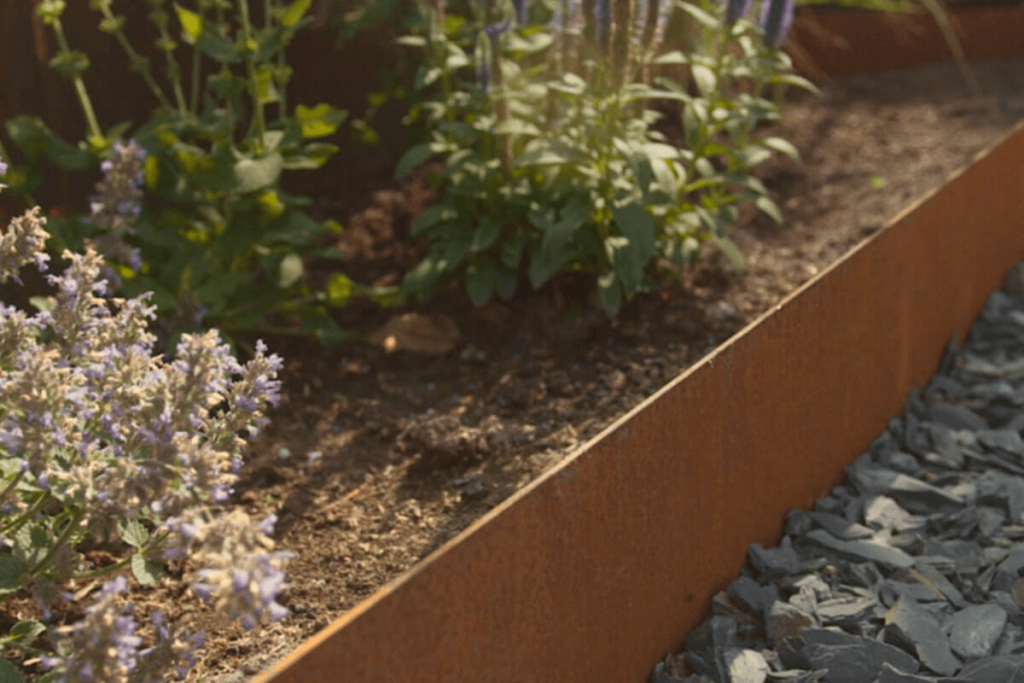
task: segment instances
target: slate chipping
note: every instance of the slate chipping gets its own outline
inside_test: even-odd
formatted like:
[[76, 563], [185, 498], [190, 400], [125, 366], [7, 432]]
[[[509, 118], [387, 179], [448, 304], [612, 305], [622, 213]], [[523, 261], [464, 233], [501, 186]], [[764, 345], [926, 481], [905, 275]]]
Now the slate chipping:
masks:
[[892, 419], [866, 452], [847, 467], [847, 480], [817, 502], [812, 511], [793, 510], [785, 518], [785, 536], [774, 549], [751, 544], [742, 576], [712, 601], [713, 616], [689, 635], [683, 650], [658, 663], [649, 679], [656, 683], [1024, 683], [1024, 361], [1024, 261], [1007, 273], [1005, 291], [993, 292], [961, 349], [951, 341], [938, 372], [923, 390], [910, 392], [904, 414]]

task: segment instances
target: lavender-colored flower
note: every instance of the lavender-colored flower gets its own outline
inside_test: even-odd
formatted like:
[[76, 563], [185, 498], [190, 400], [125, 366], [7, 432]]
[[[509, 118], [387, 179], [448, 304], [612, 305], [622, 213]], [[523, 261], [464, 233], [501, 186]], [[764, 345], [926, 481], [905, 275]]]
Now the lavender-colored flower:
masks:
[[725, 20], [727, 24], [733, 24], [741, 17], [745, 15], [750, 8], [751, 0], [723, 0], [726, 6], [726, 15]]
[[764, 31], [766, 44], [776, 48], [781, 46], [792, 23], [794, 12], [794, 0], [767, 0], [762, 4], [761, 25]]
[[528, 0], [511, 0], [515, 11], [518, 26], [526, 26], [528, 19]]
[[[126, 144], [115, 143], [111, 157], [100, 164], [105, 177], [96, 186], [98, 194], [92, 199], [90, 221], [106, 232], [87, 242], [87, 246], [92, 246], [109, 258], [129, 264], [136, 273], [141, 266], [141, 259], [138, 253], [125, 243], [123, 237], [127, 234], [134, 234], [133, 224], [141, 214], [141, 199], [143, 195], [141, 188], [144, 183], [144, 165], [147, 154], [134, 140]], [[119, 288], [120, 282], [111, 269], [105, 275], [115, 288]]]
[[597, 43], [603, 50], [607, 48], [610, 39], [611, 27], [611, 13], [610, 0], [597, 0], [594, 4]]

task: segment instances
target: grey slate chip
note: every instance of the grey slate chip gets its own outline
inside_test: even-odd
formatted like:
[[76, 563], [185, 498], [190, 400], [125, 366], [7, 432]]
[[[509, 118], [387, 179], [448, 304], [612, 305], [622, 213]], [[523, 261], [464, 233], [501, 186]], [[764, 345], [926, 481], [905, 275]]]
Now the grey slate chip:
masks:
[[788, 669], [786, 670], [769, 672], [768, 679], [773, 683], [820, 683], [825, 680], [826, 670], [807, 671]]
[[1002, 634], [1007, 621], [1006, 612], [998, 606], [990, 605], [975, 605], [959, 611], [951, 618], [949, 638], [950, 645], [954, 653], [965, 659], [981, 658], [988, 655]]
[[854, 540], [868, 538], [872, 537], [874, 532], [869, 528], [857, 523], [851, 522], [843, 517], [822, 512], [812, 512], [806, 513], [811, 519], [831, 534], [841, 539], [848, 540]]
[[762, 655], [754, 650], [733, 648], [726, 650], [723, 654], [726, 670], [725, 683], [764, 683], [770, 670], [768, 663]]
[[920, 668], [918, 661], [907, 652], [887, 644], [863, 637], [825, 629], [807, 629], [800, 634], [804, 644], [798, 651], [798, 655], [806, 663], [807, 668], [828, 669], [825, 679], [826, 683], [862, 683], [872, 680], [880, 674], [883, 663], [888, 662], [898, 669], [916, 673]]
[[801, 561], [793, 549], [788, 535], [779, 547], [768, 549], [763, 548], [760, 544], [754, 543], [748, 547], [748, 557], [751, 563], [763, 576], [783, 576], [797, 572]]
[[807, 537], [826, 548], [862, 561], [867, 561], [891, 567], [906, 568], [914, 565], [913, 558], [901, 550], [871, 542], [863, 541], [846, 541], [835, 538], [823, 530], [818, 529], [808, 533]]
[[933, 565], [920, 563], [920, 558], [915, 558], [915, 570], [925, 579], [941, 591], [948, 601], [956, 607], [961, 608], [967, 604], [961, 593], [946, 577], [942, 572], [937, 569]]
[[877, 683], [955, 683], [957, 679], [949, 677], [939, 677], [927, 676], [909, 673], [899, 670], [888, 663], [883, 663]]
[[816, 613], [824, 625], [835, 625], [853, 627], [866, 620], [873, 615], [878, 602], [875, 597], [857, 596], [846, 595], [821, 602], [816, 606]]
[[729, 586], [728, 592], [736, 598], [744, 603], [757, 613], [761, 613], [777, 599], [777, 591], [764, 586], [748, 576], [743, 575]]
[[933, 615], [925, 611], [914, 601], [901, 596], [887, 616], [888, 623], [884, 630], [884, 641], [910, 651], [928, 669], [941, 675], [953, 675], [960, 667], [959, 661], [953, 657], [948, 639], [942, 631], [938, 622]]
[[810, 628], [815, 626], [812, 616], [795, 606], [781, 601], [775, 601], [765, 612], [765, 630], [769, 643], [776, 648], [783, 640], [798, 636], [802, 629]]
[[926, 521], [924, 518], [912, 514], [899, 505], [896, 501], [887, 496], [875, 496], [867, 504], [864, 511], [864, 522], [882, 529], [900, 531], [912, 530], [923, 527]]
[[969, 681], [973, 683], [1019, 683], [1024, 680], [1024, 656], [1018, 655], [1004, 655], [984, 659], [968, 664], [955, 678], [959, 681]]
[[1024, 444], [1019, 433], [1009, 430], [1003, 429], [993, 430], [985, 429], [977, 432], [978, 439], [981, 444], [986, 447], [993, 450], [1000, 450], [1018, 456], [1024, 455]]
[[974, 431], [986, 429], [990, 426], [980, 415], [957, 403], [932, 403], [929, 407], [929, 417], [931, 421], [938, 422], [943, 424], [954, 430], [967, 430]]

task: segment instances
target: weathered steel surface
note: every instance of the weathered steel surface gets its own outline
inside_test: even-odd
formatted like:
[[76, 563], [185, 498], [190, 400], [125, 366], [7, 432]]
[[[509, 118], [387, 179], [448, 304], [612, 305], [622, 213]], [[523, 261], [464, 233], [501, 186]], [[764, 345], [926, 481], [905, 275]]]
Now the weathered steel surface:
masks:
[[[789, 44], [799, 49], [790, 49], [797, 69], [808, 75], [823, 73], [835, 76], [863, 73], [876, 73], [892, 69], [908, 68], [923, 63], [951, 60], [953, 56], [935, 20], [923, 10], [913, 15], [888, 14], [879, 12], [825, 8], [807, 12], [800, 12], [788, 39]], [[1024, 9], [1016, 4], [959, 6], [947, 10], [947, 15], [967, 59], [992, 59], [1024, 56]], [[971, 93], [965, 88], [965, 96]]]
[[653, 664], [706, 615], [710, 596], [727, 585], [743, 565], [748, 543], [775, 544], [788, 509], [807, 506], [841, 480], [843, 467], [860, 453], [900, 409], [908, 390], [923, 383], [935, 370], [946, 343], [957, 330], [964, 332], [1008, 266], [1024, 257], [1024, 129], [1023, 125], [979, 161], [838, 262], [563, 463], [505, 503], [397, 581], [309, 641], [261, 681], [277, 683], [316, 681], [451, 683], [593, 682], [636, 683], [643, 680]]

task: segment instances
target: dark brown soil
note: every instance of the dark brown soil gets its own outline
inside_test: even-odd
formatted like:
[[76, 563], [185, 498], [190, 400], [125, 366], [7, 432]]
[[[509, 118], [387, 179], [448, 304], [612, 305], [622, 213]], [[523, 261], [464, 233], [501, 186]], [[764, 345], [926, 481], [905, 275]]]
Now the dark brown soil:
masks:
[[[278, 546], [298, 554], [288, 567], [289, 589], [281, 601], [294, 611], [291, 618], [249, 634], [236, 627], [207, 632], [207, 647], [189, 681], [237, 681], [263, 670], [404, 571], [651, 394], [957, 170], [1024, 116], [1024, 61], [978, 63], [973, 66], [989, 98], [983, 106], [973, 101], [953, 63], [827, 83], [824, 98], [799, 97], [784, 110], [784, 121], [771, 132], [793, 141], [803, 154], [803, 165], [784, 159], [771, 161], [759, 173], [782, 207], [786, 222], [780, 227], [764, 216], [746, 213], [732, 234], [746, 256], [746, 271], [737, 275], [720, 255], [709, 251], [683, 283], [637, 299], [614, 322], [587, 308], [571, 282], [476, 311], [458, 292], [440, 298], [418, 312], [448, 317], [460, 334], [454, 350], [441, 356], [386, 351], [372, 344], [351, 344], [327, 351], [295, 340], [267, 339], [269, 346], [286, 358], [284, 397], [269, 426], [250, 450], [236, 502], [252, 515], [279, 514]], [[422, 245], [408, 239], [408, 225], [434, 196], [421, 178], [381, 188], [360, 205], [324, 203], [324, 209], [347, 227], [337, 243], [341, 269], [360, 283], [391, 284], [422, 254]], [[210, 614], [178, 585], [167, 583], [134, 591], [142, 609], [159, 606], [172, 618], [190, 618], [194, 628], [210, 627]], [[342, 324], [368, 335], [397, 313], [357, 301], [340, 315]]]

